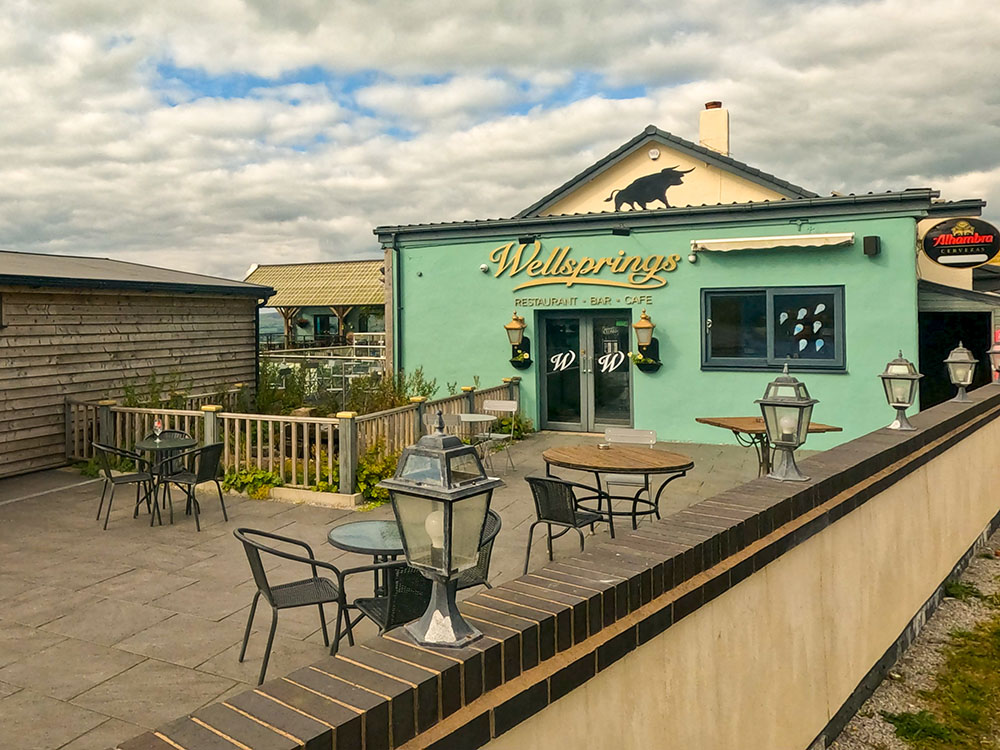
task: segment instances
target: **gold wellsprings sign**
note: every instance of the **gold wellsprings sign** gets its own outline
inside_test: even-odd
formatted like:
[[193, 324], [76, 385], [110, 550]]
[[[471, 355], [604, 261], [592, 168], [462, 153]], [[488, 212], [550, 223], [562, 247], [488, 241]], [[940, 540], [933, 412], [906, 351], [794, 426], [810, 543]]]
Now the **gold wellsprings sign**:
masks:
[[[564, 285], [568, 287], [583, 284], [620, 287], [632, 289], [653, 289], [665, 286], [667, 282], [663, 274], [673, 272], [681, 258], [678, 254], [664, 255], [652, 254], [647, 256], [629, 255], [621, 249], [612, 257], [593, 258], [586, 256], [572, 259], [570, 246], [554, 247], [545, 255], [538, 240], [531, 244], [516, 244], [512, 242], [491, 251], [489, 258], [496, 266], [495, 278], [499, 278], [505, 274], [512, 278], [529, 277], [516, 286], [514, 290], [546, 285]], [[598, 277], [603, 271], [622, 276], [621, 280]]]

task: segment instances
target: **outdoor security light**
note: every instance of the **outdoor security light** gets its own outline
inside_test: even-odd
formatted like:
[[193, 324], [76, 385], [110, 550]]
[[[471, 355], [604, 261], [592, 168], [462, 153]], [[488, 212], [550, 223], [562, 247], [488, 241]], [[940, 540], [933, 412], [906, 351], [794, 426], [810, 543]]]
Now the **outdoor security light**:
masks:
[[887, 428], [899, 430], [915, 430], [906, 417], [906, 410], [914, 403], [918, 381], [924, 376], [917, 372], [915, 366], [909, 361], [903, 358], [901, 349], [898, 357], [887, 364], [885, 371], [879, 375], [881, 379], [889, 405], [897, 410], [896, 420]]
[[653, 331], [655, 327], [645, 309], [643, 309], [639, 320], [631, 326], [634, 330], [638, 347], [643, 348], [649, 347], [653, 339]]
[[407, 563], [433, 581], [431, 600], [422, 618], [406, 627], [419, 644], [430, 646], [461, 647], [480, 637], [481, 633], [465, 621], [456, 606], [457, 575], [477, 565], [481, 535], [494, 488], [504, 485], [500, 479], [487, 477], [474, 447], [464, 444], [458, 437], [444, 433], [443, 416], [439, 410], [436, 431], [403, 450], [395, 476], [378, 484], [388, 490], [399, 528]]
[[772, 464], [772, 469], [767, 477], [783, 481], [807, 481], [808, 477], [802, 476], [795, 462], [794, 451], [806, 441], [813, 407], [818, 401], [809, 397], [805, 384], [789, 374], [786, 362], [782, 375], [767, 385], [763, 398], [756, 401], [761, 407], [768, 439], [778, 453]]
[[972, 383], [975, 367], [978, 361], [972, 355], [971, 351], [964, 347], [960, 341], [959, 345], [949, 353], [948, 358], [944, 361], [947, 366], [951, 383], [958, 387], [958, 393], [952, 401], [964, 403], [970, 401], [965, 390]]

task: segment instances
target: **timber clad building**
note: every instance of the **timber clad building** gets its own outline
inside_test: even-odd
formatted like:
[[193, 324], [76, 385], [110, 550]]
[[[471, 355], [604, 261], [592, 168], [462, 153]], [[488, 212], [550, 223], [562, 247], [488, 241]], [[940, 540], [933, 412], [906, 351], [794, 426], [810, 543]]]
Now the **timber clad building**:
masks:
[[274, 291], [268, 287], [112, 260], [7, 252], [0, 252], [0, 477], [65, 464], [64, 399], [120, 398], [125, 383], [141, 387], [154, 375], [161, 380], [174, 379], [189, 393], [219, 391], [238, 383], [255, 384], [257, 309]]
[[[824, 448], [885, 425], [892, 417], [877, 376], [900, 350], [923, 371], [920, 407], [925, 408], [953, 395], [942, 360], [961, 340], [980, 359], [976, 384], [990, 380], [985, 351], [990, 345], [1000, 296], [974, 288], [972, 268], [924, 251], [921, 240], [951, 219], [956, 235], [978, 225], [983, 200], [941, 201], [936, 190], [823, 196], [729, 157], [728, 113], [713, 101], [702, 113], [699, 144], [651, 127], [510, 219], [378, 227], [392, 299], [392, 355], [396, 369], [422, 366], [428, 378], [466, 383], [521, 376], [522, 409], [541, 428], [596, 432], [617, 425], [658, 430], [660, 440], [723, 442], [731, 438], [719, 429], [696, 423], [696, 418], [760, 415], [755, 401], [786, 362], [818, 400], [814, 420], [844, 427], [843, 433], [810, 437], [809, 447]], [[633, 362], [628, 353], [637, 351], [634, 328], [644, 309], [655, 327], [648, 362]], [[524, 320], [528, 356], [512, 349], [503, 330], [514, 312]]]

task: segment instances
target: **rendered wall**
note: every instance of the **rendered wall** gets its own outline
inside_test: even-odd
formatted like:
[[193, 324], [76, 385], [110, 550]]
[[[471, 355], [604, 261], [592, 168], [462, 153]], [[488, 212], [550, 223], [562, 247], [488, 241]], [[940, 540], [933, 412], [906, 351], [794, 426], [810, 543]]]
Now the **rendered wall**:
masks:
[[993, 457], [1000, 432], [996, 419], [701, 608], [554, 703], [488, 744], [489, 750], [528, 750], [555, 747], [679, 750], [805, 750], [946, 577], [998, 511], [995, 490], [1000, 474]]
[[[724, 287], [844, 285], [847, 373], [808, 372], [800, 375], [819, 402], [813, 420], [842, 426], [845, 432], [809, 438], [809, 448], [823, 449], [879, 428], [890, 419], [877, 376], [900, 349], [917, 363], [917, 300], [913, 217], [892, 216], [821, 221], [809, 224], [774, 221], [707, 225], [674, 230], [636, 231], [624, 238], [605, 232], [568, 236], [543, 236], [543, 257], [555, 246], [572, 246], [574, 256], [605, 257], [623, 250], [629, 255], [680, 254], [677, 270], [662, 274], [668, 283], [659, 289], [635, 290], [593, 285], [550, 285], [513, 291], [526, 275], [497, 277], [489, 252], [517, 238], [503, 235], [480, 241], [449, 244], [404, 244], [400, 251], [401, 357], [404, 370], [420, 366], [443, 387], [448, 382], [469, 386], [477, 374], [483, 383], [521, 374], [523, 408], [538, 424], [539, 312], [545, 310], [630, 308], [633, 323], [645, 307], [655, 323], [663, 367], [655, 374], [633, 372], [634, 427], [658, 430], [660, 440], [724, 443], [732, 439], [727, 432], [694, 423], [697, 416], [750, 416], [773, 373], [701, 371], [701, 289]], [[776, 249], [699, 254], [696, 264], [687, 262], [691, 239], [795, 234], [854, 232], [857, 240], [851, 247]], [[523, 298], [578, 298], [568, 307], [518, 306], [528, 323], [535, 364], [526, 371], [513, 370], [502, 327], [515, 308], [515, 300]], [[881, 236], [882, 253], [872, 259], [862, 254], [861, 238], [867, 234]], [[592, 304], [592, 298], [610, 297], [610, 303]], [[629, 303], [625, 299], [644, 296], [652, 300]]]

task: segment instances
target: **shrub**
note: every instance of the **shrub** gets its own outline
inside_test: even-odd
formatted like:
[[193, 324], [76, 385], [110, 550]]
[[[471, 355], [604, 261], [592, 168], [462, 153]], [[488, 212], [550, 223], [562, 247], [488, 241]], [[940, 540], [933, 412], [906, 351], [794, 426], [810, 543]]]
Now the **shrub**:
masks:
[[359, 459], [356, 475], [356, 491], [362, 494], [373, 507], [383, 504], [389, 500], [389, 495], [387, 490], [377, 487], [378, 482], [394, 475], [400, 455], [386, 454], [383, 442], [379, 441], [369, 448]]
[[266, 499], [271, 488], [283, 485], [282, 478], [275, 473], [254, 467], [234, 471], [230, 470], [225, 475], [222, 482], [223, 489], [234, 490], [245, 494], [254, 499]]
[[511, 424], [513, 421], [513, 434], [515, 440], [523, 439], [525, 435], [534, 432], [533, 423], [531, 419], [523, 416], [519, 411], [513, 414], [514, 415], [502, 417], [497, 420], [495, 432], [500, 433], [509, 433], [511, 430]]

